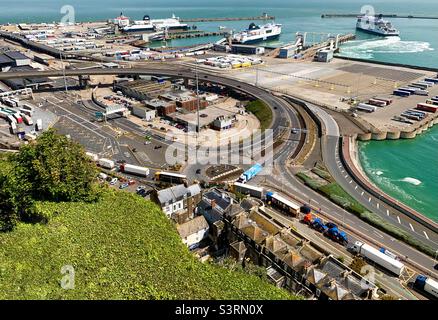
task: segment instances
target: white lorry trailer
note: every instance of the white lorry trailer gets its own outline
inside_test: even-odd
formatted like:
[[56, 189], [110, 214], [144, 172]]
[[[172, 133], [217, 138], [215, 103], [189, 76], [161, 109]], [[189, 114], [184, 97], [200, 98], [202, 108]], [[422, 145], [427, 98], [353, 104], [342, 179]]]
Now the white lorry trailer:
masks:
[[404, 272], [405, 266], [403, 263], [383, 253], [377, 249], [365, 243], [360, 242], [356, 241], [352, 248], [353, 251], [372, 261], [391, 272], [399, 276]]
[[123, 164], [120, 166], [120, 170], [125, 173], [146, 177], [148, 176], [150, 172], [148, 168], [144, 167], [127, 164]]
[[115, 166], [115, 162], [109, 159], [101, 158], [98, 162], [99, 166], [103, 167], [104, 168], [112, 170]]

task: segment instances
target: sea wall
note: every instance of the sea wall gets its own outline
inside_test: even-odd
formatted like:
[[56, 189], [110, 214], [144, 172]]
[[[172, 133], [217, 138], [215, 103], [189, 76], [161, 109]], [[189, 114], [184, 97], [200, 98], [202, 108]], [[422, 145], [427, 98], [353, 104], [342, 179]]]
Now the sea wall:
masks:
[[379, 131], [375, 131], [362, 133], [357, 135], [357, 140], [364, 141], [374, 140], [378, 141], [385, 140], [410, 139], [414, 139], [416, 136], [425, 132], [430, 128], [431, 128], [438, 123], [438, 114], [433, 114], [431, 118], [424, 121], [418, 124], [417, 124], [406, 130]]
[[341, 160], [344, 164], [347, 171], [353, 179], [357, 183], [368, 192], [374, 196], [377, 197], [391, 207], [401, 212], [412, 219], [438, 233], [438, 224], [425, 216], [393, 198], [381, 190], [371, 182], [363, 171], [359, 164], [357, 143], [356, 141], [356, 137], [346, 137], [342, 137], [342, 146], [340, 149]]

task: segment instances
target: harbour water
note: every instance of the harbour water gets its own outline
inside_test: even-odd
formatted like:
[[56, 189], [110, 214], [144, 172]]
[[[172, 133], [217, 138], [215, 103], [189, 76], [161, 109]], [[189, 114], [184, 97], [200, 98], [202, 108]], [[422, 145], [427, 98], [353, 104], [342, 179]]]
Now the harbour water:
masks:
[[[116, 0], [72, 0], [68, 2], [61, 0], [40, 0], [36, 6], [34, 0], [24, 0], [15, 2], [8, 0], [0, 0], [0, 23], [60, 21], [63, 16], [60, 10], [66, 3], [74, 7], [76, 21], [108, 20], [122, 13], [133, 19], [141, 19], [146, 13], [153, 18], [164, 18], [174, 14], [182, 18], [209, 17], [257, 16], [265, 12], [276, 17], [276, 22], [283, 24], [283, 32], [279, 40], [267, 44], [273, 46], [278, 46], [292, 42], [297, 31], [334, 33], [346, 33], [355, 32], [355, 18], [321, 18], [322, 13], [353, 13], [360, 12], [362, 5], [372, 5], [377, 13], [414, 15], [438, 15], [438, 1], [434, 0], [364, 0], [243, 0], [239, 1], [229, 0], [214, 1], [196, 0], [128, 0], [124, 1]], [[381, 142], [373, 141], [360, 144], [360, 151], [362, 166], [371, 179], [387, 193], [426, 215], [438, 221], [438, 128], [436, 127], [414, 140], [385, 141]], [[401, 32], [400, 37], [391, 37], [385, 38], [359, 33], [356, 40], [348, 43], [342, 47], [341, 55], [378, 61], [391, 62], [438, 68], [438, 20], [404, 19], [390, 19]], [[196, 23], [199, 30], [210, 31], [218, 31], [219, 25], [238, 31], [248, 26], [251, 21], [214, 22]], [[178, 46], [215, 41], [220, 37], [173, 40], [166, 45]], [[157, 47], [164, 44], [156, 42]]]

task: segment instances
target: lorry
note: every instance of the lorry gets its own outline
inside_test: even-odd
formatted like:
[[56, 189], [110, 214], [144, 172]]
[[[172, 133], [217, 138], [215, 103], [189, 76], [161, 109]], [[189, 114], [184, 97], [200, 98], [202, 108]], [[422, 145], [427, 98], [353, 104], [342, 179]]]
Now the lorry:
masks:
[[36, 128], [35, 126], [36, 131], [42, 131], [43, 129], [42, 119], [37, 119], [36, 124]]
[[260, 164], [256, 164], [246, 171], [239, 177], [238, 182], [243, 183], [245, 183], [249, 181], [253, 178], [263, 170], [263, 168]]
[[127, 164], [121, 164], [120, 167], [120, 171], [124, 173], [132, 174], [144, 177], [146, 177], [148, 176], [150, 172], [148, 168], [144, 167]]
[[412, 94], [410, 92], [402, 90], [394, 90], [393, 93], [393, 95], [403, 97], [408, 97]]
[[86, 152], [86, 156], [87, 156], [94, 162], [98, 162], [99, 158], [98, 155], [90, 152]]
[[31, 117], [27, 115], [23, 115], [22, 117], [23, 119], [25, 124], [31, 126], [29, 125], [33, 125], [33, 122]]
[[107, 169], [112, 169], [116, 166], [115, 165], [114, 161], [104, 158], [100, 158], [98, 162], [99, 166], [100, 166]]
[[379, 251], [394, 259], [398, 260], [397, 254], [396, 256], [394, 253], [393, 253], [382, 247]]
[[359, 110], [360, 110], [368, 112], [375, 112], [377, 109], [377, 107], [369, 104], [363, 103], [359, 103], [356, 108]]
[[387, 270], [398, 276], [401, 276], [405, 269], [405, 265], [401, 262], [383, 253], [377, 249], [365, 243], [359, 242], [361, 241], [356, 241], [352, 247], [352, 251], [377, 264]]
[[435, 297], [436, 298], [438, 298], [438, 282], [431, 278], [429, 278], [423, 275], [418, 275], [414, 283], [414, 288], [418, 289], [420, 291], [425, 292]]
[[347, 235], [344, 231], [340, 231], [336, 225], [330, 225], [326, 224], [326, 226], [328, 229], [325, 233], [326, 236], [332, 240], [341, 244], [344, 245], [348, 244], [348, 239]]
[[327, 231], [328, 231], [328, 227], [323, 223], [322, 219], [318, 218], [315, 218], [310, 224], [311, 227], [316, 230], [323, 233]]

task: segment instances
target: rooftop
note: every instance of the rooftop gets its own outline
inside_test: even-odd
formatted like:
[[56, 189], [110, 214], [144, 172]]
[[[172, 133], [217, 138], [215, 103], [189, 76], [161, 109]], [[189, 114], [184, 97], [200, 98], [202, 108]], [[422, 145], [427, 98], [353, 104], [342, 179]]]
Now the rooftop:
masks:
[[179, 234], [180, 234], [181, 238], [185, 238], [191, 235], [196, 233], [201, 230], [207, 229], [210, 227], [209, 226], [204, 216], [199, 216], [182, 224], [177, 225], [177, 229]]

